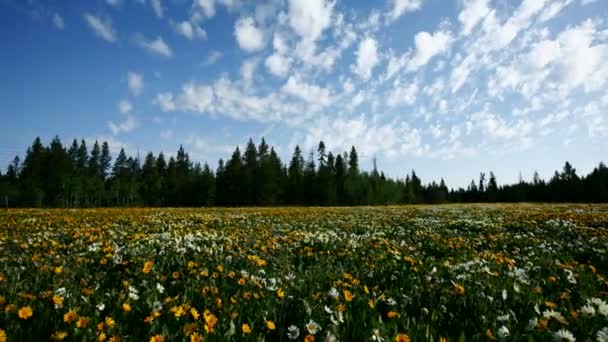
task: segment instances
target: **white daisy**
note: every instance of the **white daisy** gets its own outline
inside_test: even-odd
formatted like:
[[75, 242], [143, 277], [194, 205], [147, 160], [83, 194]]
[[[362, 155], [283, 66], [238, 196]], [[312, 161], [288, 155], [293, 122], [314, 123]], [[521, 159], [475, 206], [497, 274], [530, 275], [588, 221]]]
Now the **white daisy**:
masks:
[[287, 333], [289, 339], [294, 340], [298, 338], [300, 333], [299, 328], [293, 325], [292, 325], [290, 326], [289, 326], [287, 330], [288, 330]]
[[608, 342], [608, 327], [606, 327], [597, 332], [597, 342]]
[[334, 299], [338, 299], [339, 297], [339, 293], [337, 289], [332, 287], [328, 292], [328, 296], [334, 298]]
[[595, 315], [596, 311], [594, 307], [595, 306], [589, 305], [591, 304], [587, 304], [583, 306], [580, 311], [581, 311], [582, 315], [587, 317], [591, 317]]
[[380, 332], [378, 329], [374, 329], [372, 335], [371, 339], [374, 341], [382, 342], [385, 340], [381, 337]]
[[320, 325], [315, 322], [311, 319], [311, 321], [310, 319], [307, 325], [306, 323], [306, 328], [311, 335], [315, 335], [317, 332], [321, 330], [321, 329]]
[[576, 341], [576, 339], [573, 334], [569, 331], [565, 329], [561, 329], [555, 333], [554, 336], [554, 337], [556, 341], [563, 341], [572, 342]]
[[500, 338], [506, 338], [510, 336], [510, 332], [508, 328], [507, 327], [503, 325], [498, 329], [497, 333]]

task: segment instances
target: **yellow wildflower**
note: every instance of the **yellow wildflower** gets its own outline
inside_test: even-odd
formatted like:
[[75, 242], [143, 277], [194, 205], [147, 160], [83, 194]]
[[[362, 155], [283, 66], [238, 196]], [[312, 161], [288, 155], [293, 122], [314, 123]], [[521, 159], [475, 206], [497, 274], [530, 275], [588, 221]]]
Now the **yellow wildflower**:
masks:
[[190, 342], [202, 342], [202, 337], [196, 332], [191, 335], [190, 336]]
[[191, 307], [190, 312], [192, 316], [195, 320], [198, 320], [200, 315], [199, 316], [199, 312], [194, 308], [192, 308]]
[[105, 317], [105, 324], [108, 328], [112, 328], [115, 324], [115, 320], [114, 322], [113, 318], [108, 316], [109, 317]]
[[157, 334], [157, 335], [151, 337], [150, 342], [164, 342], [164, 337], [161, 335]]
[[400, 333], [395, 336], [395, 342], [410, 342], [410, 339], [408, 335], [406, 334]]
[[28, 319], [33, 315], [33, 311], [31, 307], [30, 306], [26, 306], [21, 308], [20, 308], [18, 312], [18, 317], [23, 320], [27, 320]]
[[127, 303], [123, 303], [122, 306], [123, 311], [126, 312], [130, 312], [131, 310], [131, 306]]
[[252, 330], [251, 329], [251, 328], [248, 323], [247, 325], [246, 323], [242, 325], [242, 330], [243, 334], [246, 334], [244, 335], [250, 334]]
[[390, 318], [396, 318], [400, 317], [400, 314], [394, 311], [390, 311], [387, 313], [387, 317]]
[[487, 329], [486, 332], [486, 337], [488, 340], [492, 340], [492, 341], [496, 340], [496, 338], [493, 334], [491, 330], [492, 329]]
[[276, 329], [276, 327], [273, 321], [266, 321], [266, 326], [268, 330], [272, 330], [271, 331]]
[[[52, 333], [50, 338], [54, 341], [61, 341], [65, 339], [68, 335], [69, 334], [65, 331], [57, 331], [57, 332]], [[3, 341], [0, 337], [0, 342], [6, 342], [4, 341]]]
[[89, 322], [89, 319], [86, 317], [80, 317], [76, 323], [77, 328], [78, 328], [82, 329], [87, 327]]
[[346, 301], [351, 302], [353, 299], [354, 295], [348, 290], [344, 290], [343, 293], [344, 291], [344, 296]]
[[454, 284], [454, 290], [457, 295], [463, 295], [465, 291], [465, 289], [462, 285], [458, 284]]
[[71, 310], [67, 312], [66, 312], [63, 317], [65, 323], [70, 323], [75, 320], [76, 320], [77, 316], [76, 312], [75, 310]]
[[61, 307], [63, 303], [63, 297], [62, 297], [59, 295], [54, 295], [52, 299], [54, 304], [58, 307]]
[[144, 265], [142, 272], [145, 274], [148, 274], [151, 270], [154, 264], [152, 261], [149, 260], [145, 262]]

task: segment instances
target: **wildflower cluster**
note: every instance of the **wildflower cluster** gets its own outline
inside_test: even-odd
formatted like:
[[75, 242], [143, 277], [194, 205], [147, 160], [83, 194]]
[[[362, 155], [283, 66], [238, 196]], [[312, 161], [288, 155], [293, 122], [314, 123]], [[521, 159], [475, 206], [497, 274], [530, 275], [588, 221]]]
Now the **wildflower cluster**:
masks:
[[40, 340], [157, 341], [288, 340], [324, 341], [355, 340], [390, 341], [523, 340], [608, 341], [608, 206], [543, 205], [533, 206], [490, 205], [478, 206], [347, 208], [183, 209], [9, 210], [0, 216], [0, 311], [4, 315], [0, 325], [0, 341]]

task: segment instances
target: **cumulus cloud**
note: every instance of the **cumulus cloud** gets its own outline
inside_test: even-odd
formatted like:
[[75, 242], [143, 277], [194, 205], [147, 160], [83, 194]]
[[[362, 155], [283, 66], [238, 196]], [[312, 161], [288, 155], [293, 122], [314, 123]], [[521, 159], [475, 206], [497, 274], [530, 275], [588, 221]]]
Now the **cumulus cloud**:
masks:
[[172, 129], [165, 129], [160, 131], [160, 137], [164, 140], [169, 140], [173, 138], [174, 133]]
[[309, 103], [321, 106], [326, 106], [332, 103], [332, 97], [329, 89], [312, 84], [307, 83], [296, 76], [291, 75], [280, 91]]
[[371, 77], [373, 69], [379, 63], [379, 58], [377, 48], [377, 42], [373, 38], [367, 37], [360, 42], [358, 49], [355, 54], [357, 55], [356, 65], [353, 66], [353, 71], [363, 79], [367, 80]]
[[168, 58], [173, 56], [173, 53], [171, 49], [165, 42], [162, 37], [158, 36], [154, 39], [148, 40], [144, 38], [139, 39], [139, 45], [146, 50], [151, 52]]
[[118, 105], [120, 112], [126, 114], [130, 112], [133, 108], [130, 102], [126, 100], [121, 100]]
[[144, 82], [143, 77], [141, 74], [134, 72], [129, 72], [127, 75], [127, 79], [128, 87], [131, 93], [135, 96], [139, 96], [141, 93], [144, 87]]
[[108, 121], [108, 126], [111, 131], [113, 135], [117, 135], [121, 133], [126, 133], [130, 132], [136, 128], [137, 126], [137, 121], [135, 117], [131, 115], [127, 115], [127, 117], [125, 121], [120, 123], [115, 123], [112, 121]]
[[524, 142], [528, 140], [530, 134], [534, 127], [533, 123], [526, 119], [521, 119], [513, 122], [509, 122], [497, 114], [491, 113], [486, 110], [484, 110], [479, 112], [473, 113], [470, 117], [471, 122], [487, 137], [494, 139], [501, 139]]
[[215, 14], [215, 1], [213, 0], [194, 0], [193, 3], [193, 8], [195, 11], [199, 11], [203, 13], [207, 18], [212, 18]]
[[311, 42], [316, 41], [326, 29], [330, 27], [333, 10], [335, 5], [335, 1], [321, 0], [288, 0], [288, 13], [289, 23], [292, 29], [304, 40]]
[[468, 36], [476, 26], [479, 23], [489, 14], [490, 10], [488, 4], [488, 0], [465, 0], [463, 6], [463, 8], [459, 14], [458, 19], [462, 25], [462, 33], [464, 36]]
[[333, 118], [321, 117], [310, 125], [305, 136], [304, 149], [314, 149], [320, 140], [324, 140], [327, 145], [338, 151], [347, 151], [352, 146], [356, 146], [361, 158], [369, 158], [375, 155], [382, 155], [392, 158], [407, 155], [420, 155], [424, 150], [420, 131], [404, 122], [400, 123], [392, 122], [382, 124], [371, 121], [362, 116], [355, 118]]
[[199, 84], [192, 82], [184, 84], [180, 93], [175, 96], [170, 92], [164, 92], [157, 94], [153, 102], [160, 107], [162, 111], [169, 112], [180, 111], [205, 114], [222, 115], [241, 120], [254, 120], [262, 122], [281, 120], [290, 125], [300, 124], [309, 114], [315, 108], [311, 106], [307, 111], [302, 112], [303, 106], [299, 104], [292, 104], [282, 101], [279, 95], [272, 93], [265, 96], [259, 96], [249, 93], [250, 88], [243, 88], [223, 76], [212, 84]]
[[252, 58], [247, 60], [246, 60], [242, 63], [241, 67], [240, 72], [241, 77], [247, 84], [251, 82], [253, 78], [259, 62], [257, 58]]
[[417, 83], [412, 83], [408, 85], [397, 86], [393, 88], [388, 97], [387, 103], [389, 107], [395, 107], [401, 105], [413, 105], [416, 101], [416, 97], [418, 93], [419, 89]]
[[548, 21], [552, 19], [556, 16], [567, 6], [573, 2], [573, 0], [564, 0], [560, 1], [554, 2], [548, 7], [541, 13], [538, 19], [542, 22]]
[[197, 39], [195, 38], [205, 39], [207, 38], [207, 34], [205, 30], [200, 27], [199, 25], [191, 23], [190, 21], [183, 21], [178, 23], [173, 23], [173, 26], [176, 32], [190, 40]]
[[121, 0], [106, 0], [106, 3], [111, 6], [113, 7], [117, 7], [121, 4]]
[[429, 32], [420, 32], [416, 34], [414, 38], [415, 44], [415, 52], [413, 56], [409, 61], [407, 67], [409, 71], [414, 71], [425, 65], [435, 56], [445, 52], [449, 49], [452, 39], [450, 31], [439, 31], [431, 35]]
[[292, 61], [290, 57], [286, 57], [279, 53], [274, 53], [268, 57], [265, 61], [265, 65], [270, 73], [278, 77], [284, 77], [288, 74]]
[[238, 44], [241, 49], [247, 52], [254, 52], [259, 51], [264, 48], [265, 44], [264, 36], [264, 32], [257, 27], [252, 17], [242, 17], [237, 20], [235, 24], [234, 30], [234, 34], [236, 38]]
[[154, 12], [157, 16], [157, 17], [162, 18], [163, 16], [164, 11], [163, 6], [161, 2], [161, 0], [150, 0], [150, 3]]
[[391, 0], [391, 9], [389, 13], [389, 20], [393, 21], [396, 20], [404, 14], [410, 12], [416, 11], [421, 9], [422, 5], [422, 0]]
[[599, 90], [608, 81], [608, 67], [602, 62], [608, 58], [608, 44], [594, 44], [598, 33], [594, 23], [589, 20], [579, 25], [568, 28], [561, 32], [555, 40], [547, 39], [538, 42], [531, 46], [528, 52], [520, 55], [509, 65], [498, 66], [495, 74], [488, 83], [489, 93], [493, 95], [499, 95], [507, 91], [519, 91], [523, 96], [531, 97], [544, 88], [566, 94], [579, 87], [588, 92]]
[[213, 65], [223, 57], [223, 53], [222, 52], [217, 50], [213, 50], [208, 56], [205, 62], [205, 64], [209, 65]]
[[85, 13], [84, 18], [89, 27], [93, 30], [96, 35], [105, 40], [109, 42], [116, 42], [116, 31], [112, 28], [112, 24], [111, 19], [107, 18], [104, 19], [100, 17]]
[[62, 30], [65, 28], [65, 24], [63, 19], [58, 13], [54, 13], [52, 19], [53, 24], [58, 30]]

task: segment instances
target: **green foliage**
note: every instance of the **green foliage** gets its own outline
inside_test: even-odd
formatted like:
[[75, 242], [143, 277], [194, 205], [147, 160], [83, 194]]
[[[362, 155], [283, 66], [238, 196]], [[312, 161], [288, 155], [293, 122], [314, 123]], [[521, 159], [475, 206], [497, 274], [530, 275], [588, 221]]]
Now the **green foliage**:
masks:
[[300, 147], [296, 146], [288, 164], [283, 164], [277, 153], [264, 139], [257, 146], [250, 138], [242, 154], [238, 146], [226, 163], [221, 158], [214, 173], [208, 164], [194, 163], [181, 145], [175, 156], [166, 160], [164, 154], [147, 153], [142, 164], [139, 157], [128, 156], [124, 149], [120, 150], [113, 165], [108, 143], [95, 141], [89, 154], [85, 140], [74, 140], [68, 150], [63, 146], [58, 136], [46, 148], [38, 137], [27, 150], [23, 163], [17, 155], [8, 167], [6, 174], [0, 174], [0, 195], [4, 200], [3, 205], [33, 207], [158, 206], [214, 206], [318, 205], [323, 206], [346, 205], [374, 205], [461, 202], [608, 202], [608, 169], [602, 162], [588, 176], [580, 176], [569, 162], [546, 183], [535, 173], [530, 184], [521, 179], [517, 184], [500, 186], [493, 171], [489, 171], [489, 180], [482, 171], [478, 181], [472, 180], [467, 189], [462, 188], [449, 190], [443, 178], [439, 183], [432, 181], [425, 186], [414, 170], [403, 179], [391, 179], [378, 171], [375, 156], [371, 172], [361, 171], [358, 152], [354, 146], [347, 152], [333, 154], [321, 140], [315, 152], [310, 151], [306, 160]]

